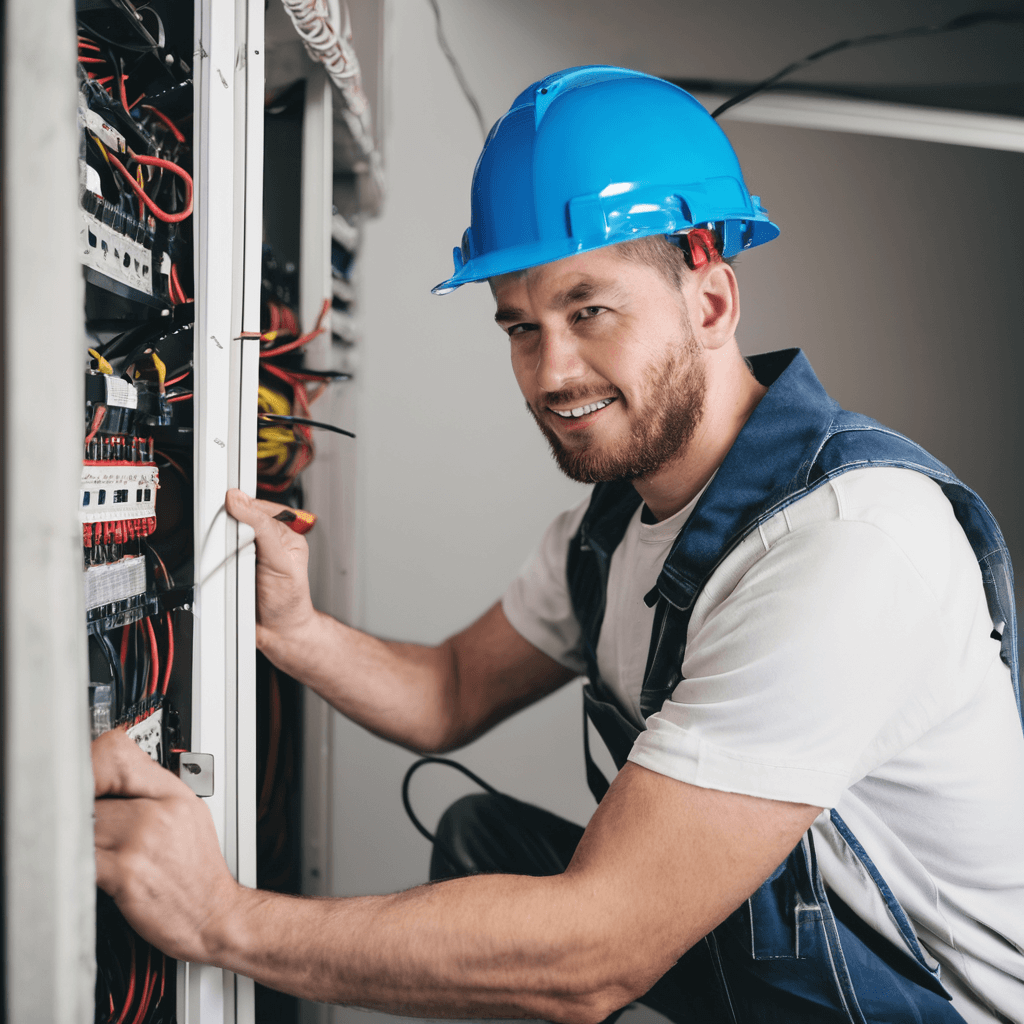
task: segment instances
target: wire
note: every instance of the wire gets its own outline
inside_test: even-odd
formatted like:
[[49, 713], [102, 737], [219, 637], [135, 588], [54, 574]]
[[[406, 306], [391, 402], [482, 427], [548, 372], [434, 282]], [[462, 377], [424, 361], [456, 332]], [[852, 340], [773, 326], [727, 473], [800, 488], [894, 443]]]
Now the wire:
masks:
[[166, 695], [168, 689], [175, 650], [173, 625], [172, 610], [166, 611], [167, 629], [167, 656], [165, 664], [163, 677], [160, 687], [160, 693]]
[[156, 108], [147, 104], [143, 104], [143, 109], [149, 111], [171, 131], [174, 137], [179, 143], [186, 143], [186, 137], [172, 119]]
[[477, 120], [482, 137], [486, 140], [487, 132], [485, 121], [479, 102], [470, 87], [462, 69], [449, 44], [443, 28], [438, 0], [427, 0], [434, 13], [436, 24], [436, 34], [439, 46], [451, 66], [459, 85]]
[[179, 213], [169, 213], [160, 209], [149, 197], [118, 158], [108, 151], [107, 159], [124, 178], [154, 216], [167, 223], [180, 223], [192, 215], [193, 203], [193, 184], [191, 176], [182, 168], [168, 160], [136, 154], [131, 154], [132, 159], [142, 164], [164, 168], [175, 174], [184, 181], [186, 189], [186, 209]]
[[89, 433], [85, 437], [84, 445], [87, 447], [95, 437], [104, 418], [107, 410], [105, 405], [100, 404], [96, 406], [94, 416], [91, 424]]
[[[712, 112], [711, 116], [716, 119], [725, 111], [756, 94], [768, 89], [787, 76], [833, 53], [852, 48], [883, 42], [914, 38], [964, 29], [980, 24], [996, 21], [1011, 23], [1024, 21], [1024, 11], [979, 11], [961, 15], [941, 24], [918, 26], [886, 33], [879, 33], [842, 40], [810, 54], [760, 82], [742, 91], [722, 104]], [[427, 0], [436, 6], [437, 0]]]
[[188, 392], [167, 399], [168, 404], [174, 404], [193, 399], [193, 392]]
[[345, 429], [321, 422], [300, 417], [279, 415], [267, 413], [259, 413], [257, 418], [271, 422], [276, 422], [291, 423], [309, 427], [313, 427], [338, 433], [355, 439], [355, 434]]
[[[291, 341], [282, 345], [260, 352], [260, 359], [265, 359], [286, 353], [306, 344], [324, 331], [323, 320], [330, 308], [330, 300], [328, 297], [324, 302], [317, 320], [314, 330]], [[261, 335], [261, 340], [267, 336]]]
[[193, 301], [191, 298], [186, 297], [178, 275], [176, 264], [172, 262], [170, 276], [170, 280], [173, 287], [176, 291], [178, 301], [183, 304]]
[[150, 655], [150, 671], [146, 691], [147, 695], [156, 694], [159, 681], [159, 656], [156, 637], [151, 617], [147, 616], [144, 620], [149, 639]]
[[402, 803], [414, 827], [432, 843], [436, 842], [435, 835], [429, 832], [422, 824], [412, 809], [409, 797], [409, 787], [413, 774], [426, 764], [435, 764], [444, 765], [458, 770], [490, 794], [496, 796], [504, 795], [464, 766], [454, 760], [430, 756], [426, 756], [419, 759], [410, 766], [405, 775], [402, 784]]

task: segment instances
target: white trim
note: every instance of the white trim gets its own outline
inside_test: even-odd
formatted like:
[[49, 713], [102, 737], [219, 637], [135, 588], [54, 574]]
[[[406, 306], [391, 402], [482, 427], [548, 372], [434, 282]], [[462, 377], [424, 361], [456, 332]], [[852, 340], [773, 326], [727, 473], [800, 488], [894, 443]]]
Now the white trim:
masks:
[[[1024, 153], [1024, 118], [863, 100], [768, 92], [751, 98], [723, 113], [722, 120], [816, 129], [935, 142]], [[710, 111], [726, 100], [727, 96], [699, 93], [695, 97]]]

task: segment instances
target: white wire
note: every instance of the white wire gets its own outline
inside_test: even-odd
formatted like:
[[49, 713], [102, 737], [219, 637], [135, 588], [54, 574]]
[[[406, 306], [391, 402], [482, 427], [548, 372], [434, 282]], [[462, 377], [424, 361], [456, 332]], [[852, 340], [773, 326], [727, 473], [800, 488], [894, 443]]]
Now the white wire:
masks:
[[[366, 158], [379, 189], [383, 191], [383, 179], [379, 152], [374, 141], [369, 104], [362, 86], [360, 65], [352, 43], [351, 23], [347, 4], [342, 0], [281, 0], [311, 59], [321, 63], [340, 94], [343, 102], [342, 117], [357, 146]], [[344, 6], [344, 25], [340, 16]]]

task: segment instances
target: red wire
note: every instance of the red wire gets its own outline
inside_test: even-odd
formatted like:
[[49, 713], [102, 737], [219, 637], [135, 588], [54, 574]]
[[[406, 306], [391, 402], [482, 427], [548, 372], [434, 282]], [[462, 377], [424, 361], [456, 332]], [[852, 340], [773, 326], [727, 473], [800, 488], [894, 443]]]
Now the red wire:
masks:
[[122, 104], [126, 112], [130, 112], [127, 100], [127, 96], [125, 82], [128, 76], [122, 73], [119, 77], [118, 87]]
[[167, 399], [168, 404], [173, 404], [193, 399], [193, 393], [188, 393], [186, 394], [178, 395], [174, 397]]
[[155, 116], [170, 130], [177, 141], [182, 143], [186, 142], [186, 137], [172, 119], [156, 108], [148, 104], [144, 104], [143, 109], [147, 110]]
[[106, 63], [105, 58], [97, 58], [85, 56], [77, 56], [78, 63], [87, 64], [91, 64]]
[[122, 633], [120, 651], [120, 659], [123, 671], [126, 664], [128, 649], [129, 625], [125, 624], [122, 629]]
[[152, 947], [147, 947], [147, 953], [146, 970], [142, 988], [139, 1006], [136, 1014], [131, 1024], [139, 1024], [149, 1007], [148, 1006], [152, 993], [152, 987], [155, 986], [156, 977], [151, 971], [151, 965]]
[[176, 377], [170, 380], [165, 381], [165, 387], [168, 387], [174, 384], [179, 382], [187, 377], [192, 372], [191, 368], [183, 373]]
[[143, 91], [127, 108], [129, 112], [137, 105], [139, 104], [141, 100], [145, 98], [146, 95]]
[[176, 264], [172, 263], [171, 270], [171, 280], [176, 288], [180, 303], [187, 303], [191, 301], [185, 294], [178, 275]]
[[174, 658], [174, 643], [173, 622], [171, 613], [169, 610], [166, 614], [167, 622], [167, 656], [160, 690], [161, 694], [166, 694], [168, 690], [169, 681]]
[[147, 686], [147, 695], [151, 695], [156, 693], [159, 680], [159, 655], [155, 632], [151, 619], [148, 615], [145, 619], [146, 628], [149, 638], [151, 659], [150, 676]]
[[85, 439], [84, 443], [86, 448], [96, 435], [102, 422], [106, 412], [106, 407], [103, 405], [97, 405], [94, 417], [90, 427], [90, 430]]
[[178, 304], [182, 301], [179, 295], [179, 285], [177, 280], [177, 276], [175, 272], [175, 266], [172, 262], [170, 274], [168, 276], [168, 287], [169, 293], [172, 303]]
[[149, 197], [127, 169], [113, 153], [108, 152], [108, 158], [112, 164], [121, 174], [154, 216], [167, 223], [180, 223], [191, 215], [193, 207], [193, 184], [191, 176], [182, 168], [170, 161], [159, 158], [142, 155], [135, 155], [131, 158], [140, 164], [162, 167], [171, 171], [180, 177], [185, 182], [187, 195], [186, 208], [183, 212], [172, 214], [161, 210]]
[[117, 1024], [123, 1024], [129, 1011], [134, 997], [136, 981], [135, 975], [136, 963], [136, 941], [133, 936], [131, 951], [131, 958], [129, 971], [130, 977], [128, 990], [124, 1007], [116, 1023]]
[[323, 319], [330, 307], [330, 299], [325, 299], [317, 324], [316, 328], [307, 335], [303, 335], [293, 341], [277, 347], [266, 350], [260, 352], [260, 358], [264, 359], [291, 351], [306, 344], [325, 330], [322, 324]]

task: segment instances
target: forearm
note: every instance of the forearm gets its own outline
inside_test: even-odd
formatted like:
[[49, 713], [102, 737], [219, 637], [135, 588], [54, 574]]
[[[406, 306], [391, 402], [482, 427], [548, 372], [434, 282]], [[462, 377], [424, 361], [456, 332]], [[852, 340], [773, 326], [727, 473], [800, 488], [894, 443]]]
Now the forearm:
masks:
[[302, 631], [283, 636], [264, 630], [259, 631], [260, 648], [277, 667], [311, 688], [343, 714], [382, 737], [416, 750], [436, 750], [450, 733], [457, 703], [455, 668], [452, 656], [446, 646], [435, 647], [381, 640], [347, 626], [325, 614], [317, 612]]
[[614, 920], [601, 921], [566, 875], [538, 878], [488, 874], [426, 886], [390, 896], [327, 900], [305, 899], [240, 889], [238, 907], [219, 927], [210, 956], [213, 963], [306, 999], [355, 1005], [404, 1015], [442, 1017], [529, 1017], [568, 1022], [596, 1022], [644, 990], [657, 976], [643, 978], [630, 987], [614, 979], [621, 967], [610, 968], [609, 946], [616, 933]]

